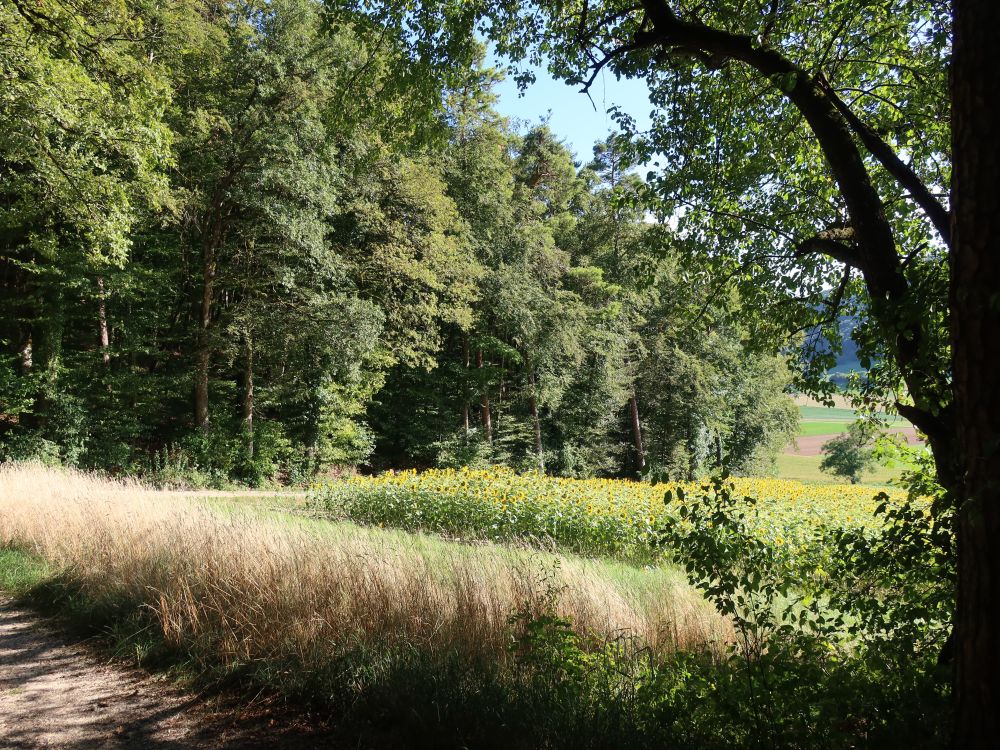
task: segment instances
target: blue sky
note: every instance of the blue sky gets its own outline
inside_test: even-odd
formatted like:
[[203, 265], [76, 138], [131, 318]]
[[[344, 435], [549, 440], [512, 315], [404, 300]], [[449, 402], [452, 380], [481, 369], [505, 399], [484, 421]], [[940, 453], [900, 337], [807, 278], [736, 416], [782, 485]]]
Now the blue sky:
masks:
[[[589, 91], [593, 102], [576, 87], [554, 80], [542, 69], [535, 68], [536, 82], [520, 97], [515, 81], [507, 79], [496, 87], [498, 111], [518, 122], [522, 128], [536, 124], [551, 111], [550, 127], [575, 153], [578, 161], [585, 162], [591, 158], [593, 144], [607, 136], [616, 124], [606, 110], [616, 105], [636, 120], [640, 129], [648, 128], [651, 107], [645, 82], [641, 80], [617, 80], [612, 73], [605, 71], [597, 79]], [[501, 69], [505, 64], [491, 55], [486, 63]]]

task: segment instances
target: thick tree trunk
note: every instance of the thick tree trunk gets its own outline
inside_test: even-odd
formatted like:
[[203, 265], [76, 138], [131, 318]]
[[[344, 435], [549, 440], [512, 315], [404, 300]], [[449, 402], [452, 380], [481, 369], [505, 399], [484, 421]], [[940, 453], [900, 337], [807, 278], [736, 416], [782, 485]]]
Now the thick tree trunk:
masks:
[[629, 406], [633, 445], [635, 451], [638, 470], [642, 471], [646, 465], [642, 438], [641, 427], [637, 396], [634, 390], [629, 400]]
[[1000, 4], [995, 0], [954, 0], [955, 28], [952, 80], [953, 114], [953, 240], [951, 276], [951, 315], [955, 400], [958, 426], [958, 446], [964, 475], [960, 497], [958, 538], [959, 586], [956, 625], [956, 748], [994, 748], [1000, 740], [1000, 382], [1000, 185], [1000, 117], [996, 105], [1000, 98], [1000, 68], [996, 53], [996, 34], [1000, 24]]
[[109, 364], [110, 360], [110, 338], [107, 320], [105, 299], [106, 297], [104, 279], [100, 275], [97, 279], [98, 295], [99, 338], [100, 343], [102, 360], [105, 365]]
[[200, 429], [207, 430], [209, 426], [209, 370], [211, 355], [209, 336], [211, 323], [214, 292], [214, 281], [216, 270], [215, 245], [211, 238], [207, 238], [203, 243], [202, 291], [194, 389], [195, 411], [195, 424]]
[[[492, 431], [492, 426], [490, 402], [488, 389], [484, 384], [481, 396], [481, 418], [484, 434], [487, 442], [492, 443], [493, 436]], [[477, 368], [483, 368], [484, 365], [482, 351], [480, 348], [476, 354]]]
[[254, 395], [253, 346], [248, 336], [244, 377], [243, 410], [243, 419], [247, 456], [252, 460], [254, 456]]
[[535, 448], [539, 471], [544, 474], [545, 473], [544, 454], [541, 429], [535, 389], [535, 378], [533, 369], [529, 369], [529, 384], [530, 388], [529, 405], [533, 424]]

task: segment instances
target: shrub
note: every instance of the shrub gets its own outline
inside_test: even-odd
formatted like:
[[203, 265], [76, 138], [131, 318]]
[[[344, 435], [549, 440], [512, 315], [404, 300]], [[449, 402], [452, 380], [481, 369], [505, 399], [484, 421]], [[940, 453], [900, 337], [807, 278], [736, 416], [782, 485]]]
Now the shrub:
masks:
[[678, 489], [681, 508], [677, 518], [666, 521], [661, 541], [688, 573], [689, 580], [732, 622], [736, 632], [725, 668], [734, 696], [743, 691], [743, 699], [729, 704], [748, 736], [765, 747], [944, 747], [947, 743], [948, 675], [938, 667], [937, 654], [953, 608], [954, 560], [950, 553], [951, 525], [947, 511], [929, 510], [922, 500], [928, 485], [911, 479], [911, 498], [900, 504], [880, 492], [875, 515], [883, 520], [880, 529], [818, 527], [804, 543], [789, 545], [761, 538], [758, 505], [754, 498], [738, 496], [724, 477], [714, 480], [689, 499]]

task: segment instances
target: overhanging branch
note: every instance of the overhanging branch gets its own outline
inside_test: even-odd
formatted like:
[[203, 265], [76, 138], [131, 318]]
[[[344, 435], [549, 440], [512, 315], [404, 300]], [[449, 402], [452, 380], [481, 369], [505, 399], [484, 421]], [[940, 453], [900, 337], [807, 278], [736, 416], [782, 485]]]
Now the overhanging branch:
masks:
[[661, 47], [667, 50], [682, 51], [700, 50], [705, 55], [744, 62], [775, 85], [803, 115], [817, 139], [847, 206], [856, 235], [855, 243], [866, 255], [865, 266], [875, 274], [869, 280], [876, 285], [878, 296], [904, 294], [906, 283], [899, 272], [899, 265], [892, 228], [887, 221], [882, 201], [872, 182], [850, 128], [831, 100], [806, 71], [775, 50], [760, 46], [751, 37], [730, 32], [680, 18], [665, 0], [643, 0], [644, 11], [653, 22], [652, 29], [635, 33], [634, 43], [643, 47]]
[[[862, 133], [822, 87], [816, 77], [780, 51], [753, 37], [706, 25], [695, 18], [682, 18], [672, 9], [668, 0], [642, 0], [645, 20], [633, 34], [631, 49], [652, 49], [655, 55], [692, 54], [703, 60], [741, 62], [771, 83], [803, 117], [813, 134], [845, 204], [853, 233], [849, 239], [820, 234], [797, 245], [796, 254], [821, 253], [860, 271], [877, 320], [911, 395], [917, 400], [936, 397], [937, 385], [921, 361], [926, 333], [922, 321], [909, 313], [913, 294], [897, 250], [895, 233], [887, 215], [885, 204], [874, 183], [863, 151], [878, 145], [873, 141], [859, 143]], [[901, 184], [900, 176], [908, 177], [887, 157], [895, 153], [883, 141], [883, 156], [893, 168], [889, 170]], [[943, 226], [941, 210], [928, 203], [937, 230]], [[919, 180], [913, 186], [915, 199], [919, 192]]]
[[849, 227], [831, 227], [810, 238], [801, 241], [796, 247], [795, 256], [799, 257], [810, 254], [820, 254], [825, 255], [852, 268], [864, 270], [864, 257], [855, 246], [846, 243], [854, 239], [854, 230]]
[[857, 135], [865, 147], [898, 182], [924, 211], [948, 247], [951, 243], [950, 215], [943, 205], [937, 200], [915, 172], [899, 158], [895, 152], [874, 130], [861, 120], [839, 96], [822, 75], [817, 78], [818, 84]]

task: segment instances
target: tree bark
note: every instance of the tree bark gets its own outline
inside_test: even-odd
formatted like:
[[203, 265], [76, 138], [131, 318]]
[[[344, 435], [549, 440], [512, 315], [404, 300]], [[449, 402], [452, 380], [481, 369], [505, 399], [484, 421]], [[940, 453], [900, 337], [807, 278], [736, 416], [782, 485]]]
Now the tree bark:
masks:
[[529, 368], [529, 382], [530, 392], [529, 401], [530, 411], [533, 423], [535, 448], [539, 471], [543, 474], [545, 473], [544, 454], [541, 429], [535, 387], [535, 377], [533, 369]]
[[639, 411], [636, 392], [635, 394], [634, 388], [629, 402], [630, 417], [633, 443], [633, 447], [635, 451], [638, 471], [642, 471], [646, 465], [642, 437]]
[[958, 426], [958, 449], [964, 475], [959, 500], [958, 554], [959, 584], [956, 624], [955, 747], [965, 749], [995, 748], [1000, 734], [1000, 488], [1000, 390], [997, 374], [1000, 370], [1000, 186], [1000, 117], [995, 104], [1000, 100], [1000, 67], [996, 55], [996, 33], [1000, 25], [1000, 4], [993, 0], [955, 0], [952, 82], [953, 124], [953, 247], [951, 255], [951, 324], [954, 392]]
[[[481, 417], [485, 438], [488, 443], [492, 443], [493, 437], [490, 403], [488, 388], [484, 383], [481, 398]], [[478, 348], [476, 358], [477, 364], [477, 368], [484, 368], [482, 350]]]
[[106, 297], [104, 280], [102, 276], [97, 277], [98, 297], [99, 337], [103, 364], [108, 365], [110, 361], [110, 338], [107, 320], [105, 299]]

